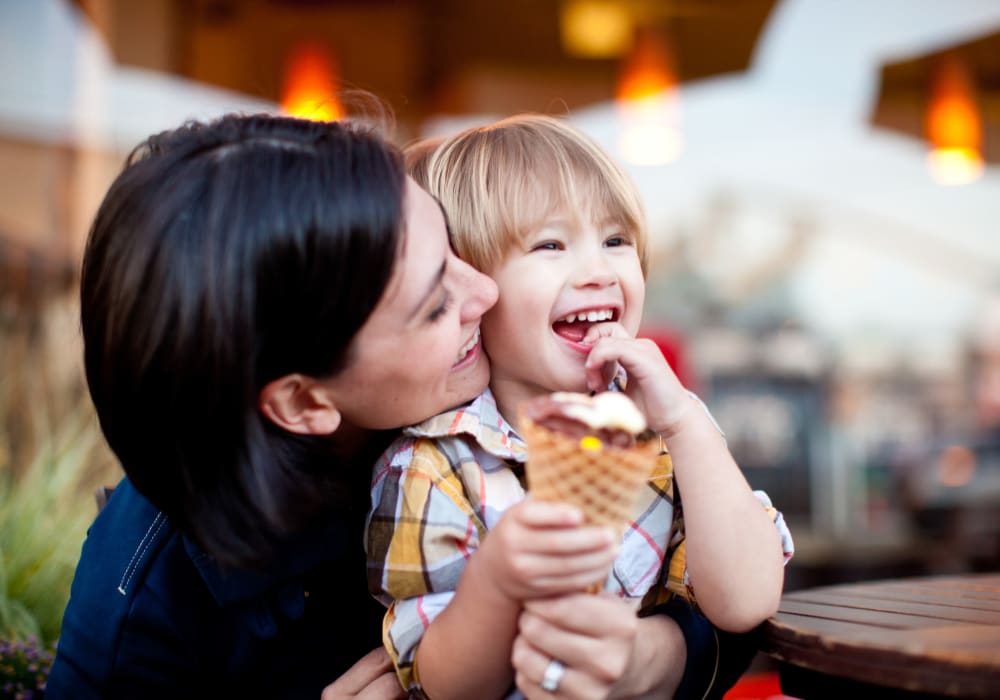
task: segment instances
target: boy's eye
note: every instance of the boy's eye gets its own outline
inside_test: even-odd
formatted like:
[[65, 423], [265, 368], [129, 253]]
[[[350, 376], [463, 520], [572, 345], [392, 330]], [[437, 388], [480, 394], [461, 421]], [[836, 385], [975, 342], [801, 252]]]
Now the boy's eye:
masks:
[[553, 241], [544, 241], [534, 245], [531, 250], [559, 250], [563, 247], [559, 242]]

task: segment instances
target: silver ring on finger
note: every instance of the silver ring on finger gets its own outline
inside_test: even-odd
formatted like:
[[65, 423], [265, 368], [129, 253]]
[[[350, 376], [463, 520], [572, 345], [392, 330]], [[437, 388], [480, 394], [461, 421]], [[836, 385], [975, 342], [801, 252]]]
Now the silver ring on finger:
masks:
[[554, 657], [545, 668], [540, 685], [542, 689], [548, 692], [557, 692], [560, 684], [566, 671], [565, 665]]

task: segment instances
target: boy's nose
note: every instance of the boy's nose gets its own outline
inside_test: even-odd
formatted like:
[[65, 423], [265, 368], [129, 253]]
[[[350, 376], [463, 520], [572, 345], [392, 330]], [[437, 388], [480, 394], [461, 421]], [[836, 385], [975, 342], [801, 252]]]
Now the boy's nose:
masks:
[[595, 252], [579, 255], [573, 284], [578, 287], [604, 287], [614, 284], [617, 279], [613, 269], [602, 254]]

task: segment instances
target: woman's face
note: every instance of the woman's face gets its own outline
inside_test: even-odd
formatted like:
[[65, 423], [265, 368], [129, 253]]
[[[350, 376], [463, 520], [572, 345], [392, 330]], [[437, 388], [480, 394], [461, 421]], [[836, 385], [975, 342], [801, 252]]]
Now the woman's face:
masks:
[[497, 300], [497, 284], [455, 256], [450, 245], [444, 217], [436, 201], [408, 177], [404, 198], [404, 223], [401, 253], [386, 291], [353, 341], [351, 362], [338, 376], [324, 382], [331, 391], [344, 421], [353, 426], [371, 429], [396, 428], [418, 422], [471, 399], [483, 391], [489, 382], [489, 363], [481, 348], [479, 327], [482, 316]]

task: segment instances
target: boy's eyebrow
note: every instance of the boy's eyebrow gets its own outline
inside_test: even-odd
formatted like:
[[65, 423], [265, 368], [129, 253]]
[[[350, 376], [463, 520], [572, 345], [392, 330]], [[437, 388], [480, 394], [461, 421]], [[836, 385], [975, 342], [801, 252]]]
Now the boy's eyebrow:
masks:
[[559, 215], [561, 216], [548, 217], [541, 221], [537, 227], [538, 230], [542, 230], [548, 228], [567, 229], [573, 226], [573, 221], [572, 217], [565, 216]]

